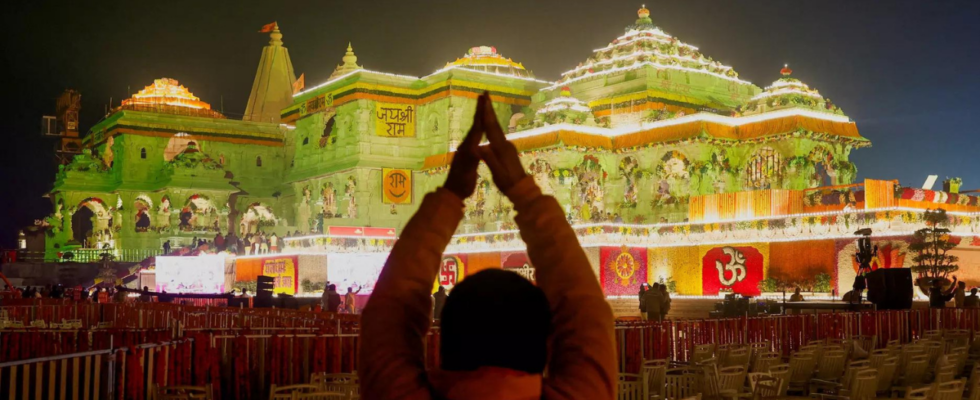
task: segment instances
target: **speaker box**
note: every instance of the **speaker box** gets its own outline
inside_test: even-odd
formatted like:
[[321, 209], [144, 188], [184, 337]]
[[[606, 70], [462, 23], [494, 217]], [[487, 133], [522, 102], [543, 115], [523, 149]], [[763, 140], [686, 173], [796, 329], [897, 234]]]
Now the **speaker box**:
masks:
[[257, 277], [257, 290], [256, 297], [271, 297], [273, 293], [274, 281], [273, 277], [261, 275]]
[[913, 282], [911, 270], [907, 268], [893, 268], [891, 269], [879, 269], [867, 274], [866, 279], [868, 291], [867, 298], [881, 310], [898, 310], [911, 309], [913, 296]]

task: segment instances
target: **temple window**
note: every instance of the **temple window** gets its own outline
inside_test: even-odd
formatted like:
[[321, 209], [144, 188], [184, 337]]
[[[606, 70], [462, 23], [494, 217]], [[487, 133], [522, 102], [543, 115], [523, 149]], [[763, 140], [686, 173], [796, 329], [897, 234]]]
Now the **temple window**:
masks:
[[257, 167], [261, 167], [262, 165], [262, 160], [260, 156], [259, 155], [256, 159], [256, 165]]
[[142, 159], [146, 159], [147, 157], [147, 153], [145, 148], [141, 148], [140, 153], [141, 160]]

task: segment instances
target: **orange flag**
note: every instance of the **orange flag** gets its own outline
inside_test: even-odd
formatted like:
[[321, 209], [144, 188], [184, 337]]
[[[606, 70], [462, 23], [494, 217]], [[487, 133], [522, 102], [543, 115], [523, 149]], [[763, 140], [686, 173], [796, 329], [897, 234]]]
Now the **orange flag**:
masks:
[[278, 28], [277, 27], [277, 22], [273, 22], [265, 25], [260, 29], [259, 33], [268, 33], [273, 31]]
[[292, 84], [293, 94], [295, 94], [299, 92], [305, 88], [305, 73], [302, 73], [300, 77]]

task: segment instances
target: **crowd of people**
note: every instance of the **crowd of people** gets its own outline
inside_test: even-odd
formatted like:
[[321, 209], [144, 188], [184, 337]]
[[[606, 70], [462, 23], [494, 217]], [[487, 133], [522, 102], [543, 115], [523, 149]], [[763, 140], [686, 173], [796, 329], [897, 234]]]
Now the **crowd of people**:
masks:
[[669, 292], [666, 285], [659, 283], [655, 283], [651, 286], [644, 282], [640, 285], [639, 298], [639, 307], [642, 319], [653, 321], [661, 321], [666, 318], [671, 307], [671, 300]]
[[127, 295], [123, 292], [110, 287], [108, 288], [98, 287], [86, 289], [80, 286], [72, 287], [65, 287], [60, 284], [55, 285], [50, 284], [39, 286], [26, 286], [22, 288], [12, 287], [6, 284], [4, 293], [14, 293], [13, 298], [34, 299], [66, 299], [84, 302], [99, 303], [124, 302]]
[[[227, 251], [234, 254], [253, 255], [280, 253], [283, 247], [283, 240], [290, 235], [280, 237], [274, 232], [268, 234], [261, 231], [247, 234], [243, 237], [239, 237], [232, 232], [224, 236], [219, 232], [210, 240], [203, 238], [194, 237], [190, 244], [190, 248], [196, 248], [207, 245], [211, 249], [218, 251]], [[170, 254], [173, 250], [173, 245], [169, 239], [162, 244], [163, 254]], [[295, 235], [299, 235], [298, 230]]]
[[337, 286], [327, 281], [326, 288], [321, 297], [320, 306], [322, 311], [331, 312], [337, 312], [351, 314], [355, 314], [358, 312], [356, 302], [357, 302], [356, 295], [361, 291], [360, 287], [355, 290], [354, 287], [348, 287], [347, 293], [342, 297], [337, 291]]

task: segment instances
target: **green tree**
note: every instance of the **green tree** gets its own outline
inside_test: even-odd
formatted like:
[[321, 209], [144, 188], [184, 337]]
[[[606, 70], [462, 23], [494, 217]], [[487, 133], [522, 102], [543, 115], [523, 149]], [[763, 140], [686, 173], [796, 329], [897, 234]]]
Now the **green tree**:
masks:
[[916, 264], [910, 268], [922, 277], [929, 279], [938, 279], [947, 280], [949, 275], [958, 270], [958, 257], [948, 254], [949, 250], [953, 249], [957, 244], [950, 241], [950, 230], [945, 228], [949, 221], [945, 210], [939, 209], [926, 211], [923, 218], [927, 227], [917, 230], [914, 234], [909, 249], [917, 255], [912, 259]]

